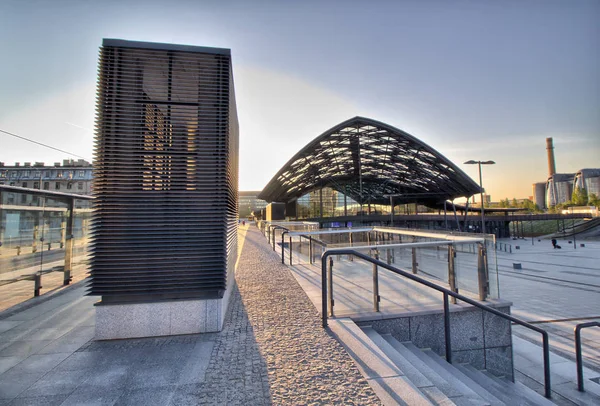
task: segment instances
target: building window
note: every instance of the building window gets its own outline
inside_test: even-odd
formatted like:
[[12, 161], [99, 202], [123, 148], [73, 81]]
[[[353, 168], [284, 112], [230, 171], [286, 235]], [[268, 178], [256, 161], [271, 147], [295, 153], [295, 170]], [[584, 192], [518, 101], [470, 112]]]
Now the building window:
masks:
[[28, 187], [28, 183], [27, 182], [23, 182], [22, 185], [23, 188], [27, 188]]
[[15, 178], [17, 177], [17, 173], [16, 171], [12, 171], [11, 174], [11, 178]]
[[60, 190], [60, 182], [56, 182], [55, 186], [55, 190]]
[[44, 182], [43, 185], [43, 189], [45, 190], [49, 190], [49, 182]]
[[41, 176], [41, 172], [39, 171], [35, 171], [34, 173], [34, 177], [37, 178], [39, 178]]
[[25, 177], [29, 177], [31, 172], [29, 170], [25, 170], [23, 173], [24, 178]]
[[63, 178], [63, 173], [62, 171], [58, 171], [57, 176], [59, 178]]
[[34, 182], [33, 187], [35, 189], [39, 189], [39, 187], [40, 183], [38, 182]]
[[20, 193], [21, 199], [21, 204], [25, 204], [27, 200], [27, 195], [23, 193], [21, 195]]
[[78, 190], [83, 190], [83, 182], [78, 182]]
[[67, 190], [71, 190], [72, 188], [72, 182], [68, 182], [70, 183], [67, 183]]
[[79, 170], [78, 176], [81, 178], [84, 178], [85, 176], [85, 171], [83, 170]]
[[9, 186], [15, 186], [15, 182], [11, 182], [10, 181]]

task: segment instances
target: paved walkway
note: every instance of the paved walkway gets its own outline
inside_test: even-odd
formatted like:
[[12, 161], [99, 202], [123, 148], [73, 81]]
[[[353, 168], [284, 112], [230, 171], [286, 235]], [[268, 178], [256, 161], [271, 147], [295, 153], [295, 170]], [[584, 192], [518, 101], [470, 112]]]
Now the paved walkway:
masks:
[[136, 404], [152, 405], [241, 404], [248, 405], [283, 404], [380, 404], [378, 399], [341, 345], [326, 331], [321, 328], [319, 314], [287, 268], [280, 263], [256, 228], [250, 227], [240, 231], [240, 256], [236, 273], [237, 286], [233, 293], [223, 330], [219, 333], [108, 341], [93, 341], [95, 311], [93, 305], [97, 298], [84, 296], [85, 288], [80, 284], [51, 299], [19, 312], [0, 314], [0, 404], [21, 405], [91, 405]]

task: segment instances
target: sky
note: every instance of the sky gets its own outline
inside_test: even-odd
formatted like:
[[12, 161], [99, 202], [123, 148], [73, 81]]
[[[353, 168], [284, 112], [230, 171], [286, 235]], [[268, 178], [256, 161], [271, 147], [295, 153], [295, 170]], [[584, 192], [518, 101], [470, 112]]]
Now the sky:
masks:
[[506, 198], [525, 198], [532, 195], [532, 183], [547, 179], [546, 136], [554, 139], [557, 172], [566, 173], [600, 166], [600, 0], [491, 0], [469, 1], [450, 0], [296, 1], [162, 1], [144, 0], [63, 1], [1, 0], [0, 9], [0, 129], [73, 153], [69, 155], [0, 133], [0, 162], [55, 162], [70, 158], [93, 159], [95, 101], [98, 52], [103, 38], [109, 38], [231, 48], [240, 132], [240, 190], [260, 190], [297, 151], [334, 125], [357, 115], [388, 123], [415, 136], [447, 157], [477, 182], [479, 177], [477, 165], [463, 165], [466, 160], [494, 160], [496, 164], [483, 167], [483, 185], [494, 201]]

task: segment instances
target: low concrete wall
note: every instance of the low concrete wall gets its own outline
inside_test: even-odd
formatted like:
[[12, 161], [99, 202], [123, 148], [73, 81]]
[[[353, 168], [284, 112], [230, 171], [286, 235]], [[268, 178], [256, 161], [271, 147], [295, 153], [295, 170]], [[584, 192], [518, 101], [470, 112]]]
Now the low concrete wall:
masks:
[[[513, 379], [513, 365], [511, 323], [507, 320], [469, 305], [451, 305], [450, 322], [452, 353], [454, 363], [468, 363], [479, 369], [485, 369], [496, 375], [502, 375]], [[445, 356], [444, 318], [442, 309], [436, 309], [387, 316], [376, 320], [365, 320], [357, 321], [358, 325], [365, 326], [369, 325], [381, 334], [390, 334], [399, 341], [404, 342], [409, 341], [421, 348], [430, 348], [440, 355]], [[499, 300], [494, 303], [486, 303], [505, 313], [510, 314], [511, 303]]]

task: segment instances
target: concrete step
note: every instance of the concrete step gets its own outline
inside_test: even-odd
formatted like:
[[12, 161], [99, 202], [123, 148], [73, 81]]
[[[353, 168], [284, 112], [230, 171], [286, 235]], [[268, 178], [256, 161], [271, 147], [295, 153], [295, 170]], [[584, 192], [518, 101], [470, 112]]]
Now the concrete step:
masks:
[[541, 387], [542, 391], [538, 392], [520, 382], [513, 382], [506, 378], [498, 377], [487, 371], [480, 371], [485, 375], [492, 380], [498, 381], [506, 387], [510, 387], [514, 395], [526, 402], [523, 404], [534, 405], [549, 406], [557, 404], [553, 400], [545, 398], [543, 395], [543, 387]]
[[411, 351], [402, 343], [401, 343], [390, 335], [384, 335], [383, 337], [395, 350], [418, 370], [422, 374], [429, 380], [450, 399], [457, 403], [457, 399], [462, 397], [462, 393], [456, 388], [442, 377], [418, 356]]
[[[600, 405], [600, 385], [588, 378], [596, 378], [598, 374], [588, 368], [584, 368], [584, 386], [585, 392], [579, 392], [577, 388], [576, 367], [576, 363], [558, 355], [551, 353], [550, 359], [551, 381], [552, 391], [575, 404], [580, 404], [587, 405], [596, 404]], [[528, 379], [523, 379], [523, 383], [535, 390], [539, 390], [539, 385], [543, 385], [544, 381], [544, 376], [542, 347], [521, 338], [513, 336], [514, 368], [517, 371]]]
[[432, 405], [431, 401], [424, 395], [368, 336], [350, 319], [343, 318], [341, 319], [330, 319], [328, 323], [333, 334], [353, 358], [362, 374], [379, 397], [384, 405]]
[[436, 354], [432, 350], [428, 349], [421, 350], [412, 343], [403, 343], [407, 348], [417, 355], [422, 354], [421, 358], [429, 367], [433, 369], [449, 383], [459, 390], [464, 398], [460, 400], [461, 404], [475, 405], [480, 406], [488, 406], [492, 404], [478, 394], [456, 375], [454, 368], [444, 360], [442, 360], [445, 365], [443, 366], [432, 358], [435, 357], [442, 359]]
[[508, 405], [544, 405], [546, 406], [555, 404], [536, 392], [526, 387], [519, 383], [515, 383], [509, 380], [497, 377], [492, 374], [485, 371], [480, 371], [467, 363], [462, 365], [457, 365], [458, 369], [492, 393]]
[[482, 398], [494, 406], [504, 405], [505, 403], [477, 382], [473, 380], [459, 369], [454, 364], [450, 364], [444, 359], [437, 354], [430, 350], [424, 351], [424, 353], [432, 358], [439, 366], [447, 371], [453, 376], [461, 381]]
[[510, 391], [507, 391], [503, 384], [490, 378], [469, 364], [458, 364], [460, 365], [455, 365], [457, 369], [477, 383], [504, 403], [508, 405], [526, 405]]
[[[367, 335], [390, 359], [419, 390], [427, 396], [432, 403], [436, 405], [454, 405], [454, 403], [412, 364], [397, 351], [384, 337], [386, 335], [381, 335], [370, 327], [364, 327], [363, 330]], [[393, 338], [388, 333], [389, 338]]]

